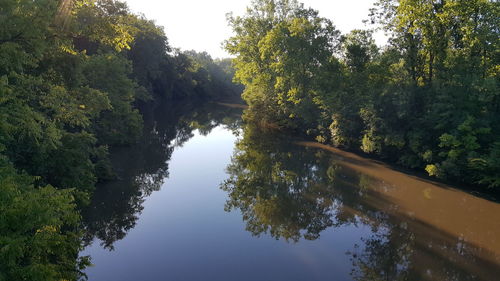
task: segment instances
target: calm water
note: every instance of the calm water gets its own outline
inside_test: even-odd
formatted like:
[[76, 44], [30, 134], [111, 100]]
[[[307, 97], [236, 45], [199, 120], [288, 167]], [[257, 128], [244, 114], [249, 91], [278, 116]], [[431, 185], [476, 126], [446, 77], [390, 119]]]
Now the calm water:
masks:
[[138, 146], [114, 151], [113, 161], [119, 180], [100, 186], [90, 207], [84, 211], [88, 247], [81, 255], [91, 255], [94, 266], [86, 271], [90, 280], [108, 281], [189, 280], [256, 280], [260, 281], [299, 280], [500, 280], [500, 204], [473, 196], [467, 193], [393, 170], [380, 163], [314, 143], [297, 141], [285, 136], [242, 124], [239, 109], [213, 105], [198, 106], [182, 106], [160, 110], [148, 117], [145, 137]]

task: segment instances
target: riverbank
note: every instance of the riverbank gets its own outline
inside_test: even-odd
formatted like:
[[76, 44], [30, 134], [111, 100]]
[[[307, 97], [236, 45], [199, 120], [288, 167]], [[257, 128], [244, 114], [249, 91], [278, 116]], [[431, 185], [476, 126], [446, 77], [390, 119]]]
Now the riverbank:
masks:
[[[120, 151], [113, 159], [120, 167], [122, 181], [99, 187], [99, 191], [84, 217], [89, 236], [89, 246], [81, 255], [92, 255], [95, 266], [88, 269], [90, 280], [156, 280], [162, 278], [193, 280], [206, 279], [227, 281], [240, 280], [244, 271], [246, 280], [256, 280], [272, 276], [273, 280], [334, 280], [348, 281], [360, 279], [419, 280], [424, 276], [429, 280], [466, 279], [473, 275], [476, 280], [493, 280], [500, 265], [499, 244], [500, 230], [496, 221], [500, 205], [447, 186], [398, 171], [383, 163], [315, 142], [299, 141], [294, 137], [270, 129], [262, 130], [255, 124], [241, 122], [241, 109], [224, 105], [208, 104], [189, 113], [180, 106], [173, 106], [180, 111], [158, 110], [150, 132], [138, 147]], [[182, 115], [168, 119], [176, 112]]]

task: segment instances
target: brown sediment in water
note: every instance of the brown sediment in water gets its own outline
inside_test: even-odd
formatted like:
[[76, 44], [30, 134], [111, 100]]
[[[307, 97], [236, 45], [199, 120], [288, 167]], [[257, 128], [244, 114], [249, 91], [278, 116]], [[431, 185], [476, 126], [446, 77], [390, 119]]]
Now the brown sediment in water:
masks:
[[452, 187], [413, 176], [397, 171], [384, 164], [326, 145], [315, 142], [302, 141], [295, 144], [307, 147], [314, 147], [332, 152], [337, 158], [339, 164], [376, 179], [378, 183], [368, 187], [374, 195], [369, 198], [369, 204], [380, 210], [386, 211], [395, 216], [414, 222], [415, 227], [422, 229], [433, 229], [433, 232], [446, 238], [464, 242], [480, 249], [478, 256], [486, 262], [498, 267], [500, 273], [500, 204], [478, 197]]

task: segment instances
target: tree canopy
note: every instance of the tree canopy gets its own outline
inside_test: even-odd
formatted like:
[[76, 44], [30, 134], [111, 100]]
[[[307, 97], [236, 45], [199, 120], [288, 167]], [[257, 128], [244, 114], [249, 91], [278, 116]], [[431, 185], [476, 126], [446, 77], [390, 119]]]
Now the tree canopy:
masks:
[[374, 43], [372, 30], [354, 30], [344, 36], [337, 31], [330, 20], [319, 17], [318, 12], [292, 0], [254, 0], [244, 16], [228, 16], [228, 21], [235, 35], [226, 41], [225, 48], [235, 56], [236, 79], [245, 86], [243, 97], [251, 107], [246, 114], [247, 120], [270, 123], [282, 128], [308, 134], [319, 141], [372, 154], [407, 167], [425, 170], [432, 176], [479, 186], [494, 188], [500, 186], [499, 145], [499, 119], [500, 115], [499, 82], [499, 30], [500, 6], [498, 1], [478, 0], [469, 1], [453, 0], [378, 0], [370, 13], [370, 21], [380, 25], [390, 37], [389, 44], [381, 48]]

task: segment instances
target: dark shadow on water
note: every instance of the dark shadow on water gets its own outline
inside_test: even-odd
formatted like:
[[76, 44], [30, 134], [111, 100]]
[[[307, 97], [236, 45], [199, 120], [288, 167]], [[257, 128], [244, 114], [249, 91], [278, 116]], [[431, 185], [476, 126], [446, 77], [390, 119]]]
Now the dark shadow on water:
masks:
[[195, 130], [204, 135], [209, 134], [212, 129], [221, 125], [235, 131], [240, 127], [241, 119], [241, 109], [235, 108], [230, 108], [212, 103], [193, 104], [182, 103], [158, 106], [153, 112], [144, 113], [145, 125], [143, 136], [139, 143], [131, 147], [124, 147], [118, 148], [111, 152], [112, 166], [119, 179], [98, 184], [90, 205], [82, 211], [85, 231], [85, 242], [88, 246], [97, 238], [104, 248], [112, 249], [115, 242], [124, 238], [130, 230], [134, 228], [139, 216], [143, 209], [143, 201], [155, 191], [160, 189], [164, 181], [168, 176], [168, 163], [176, 146], [181, 146], [193, 136]]

